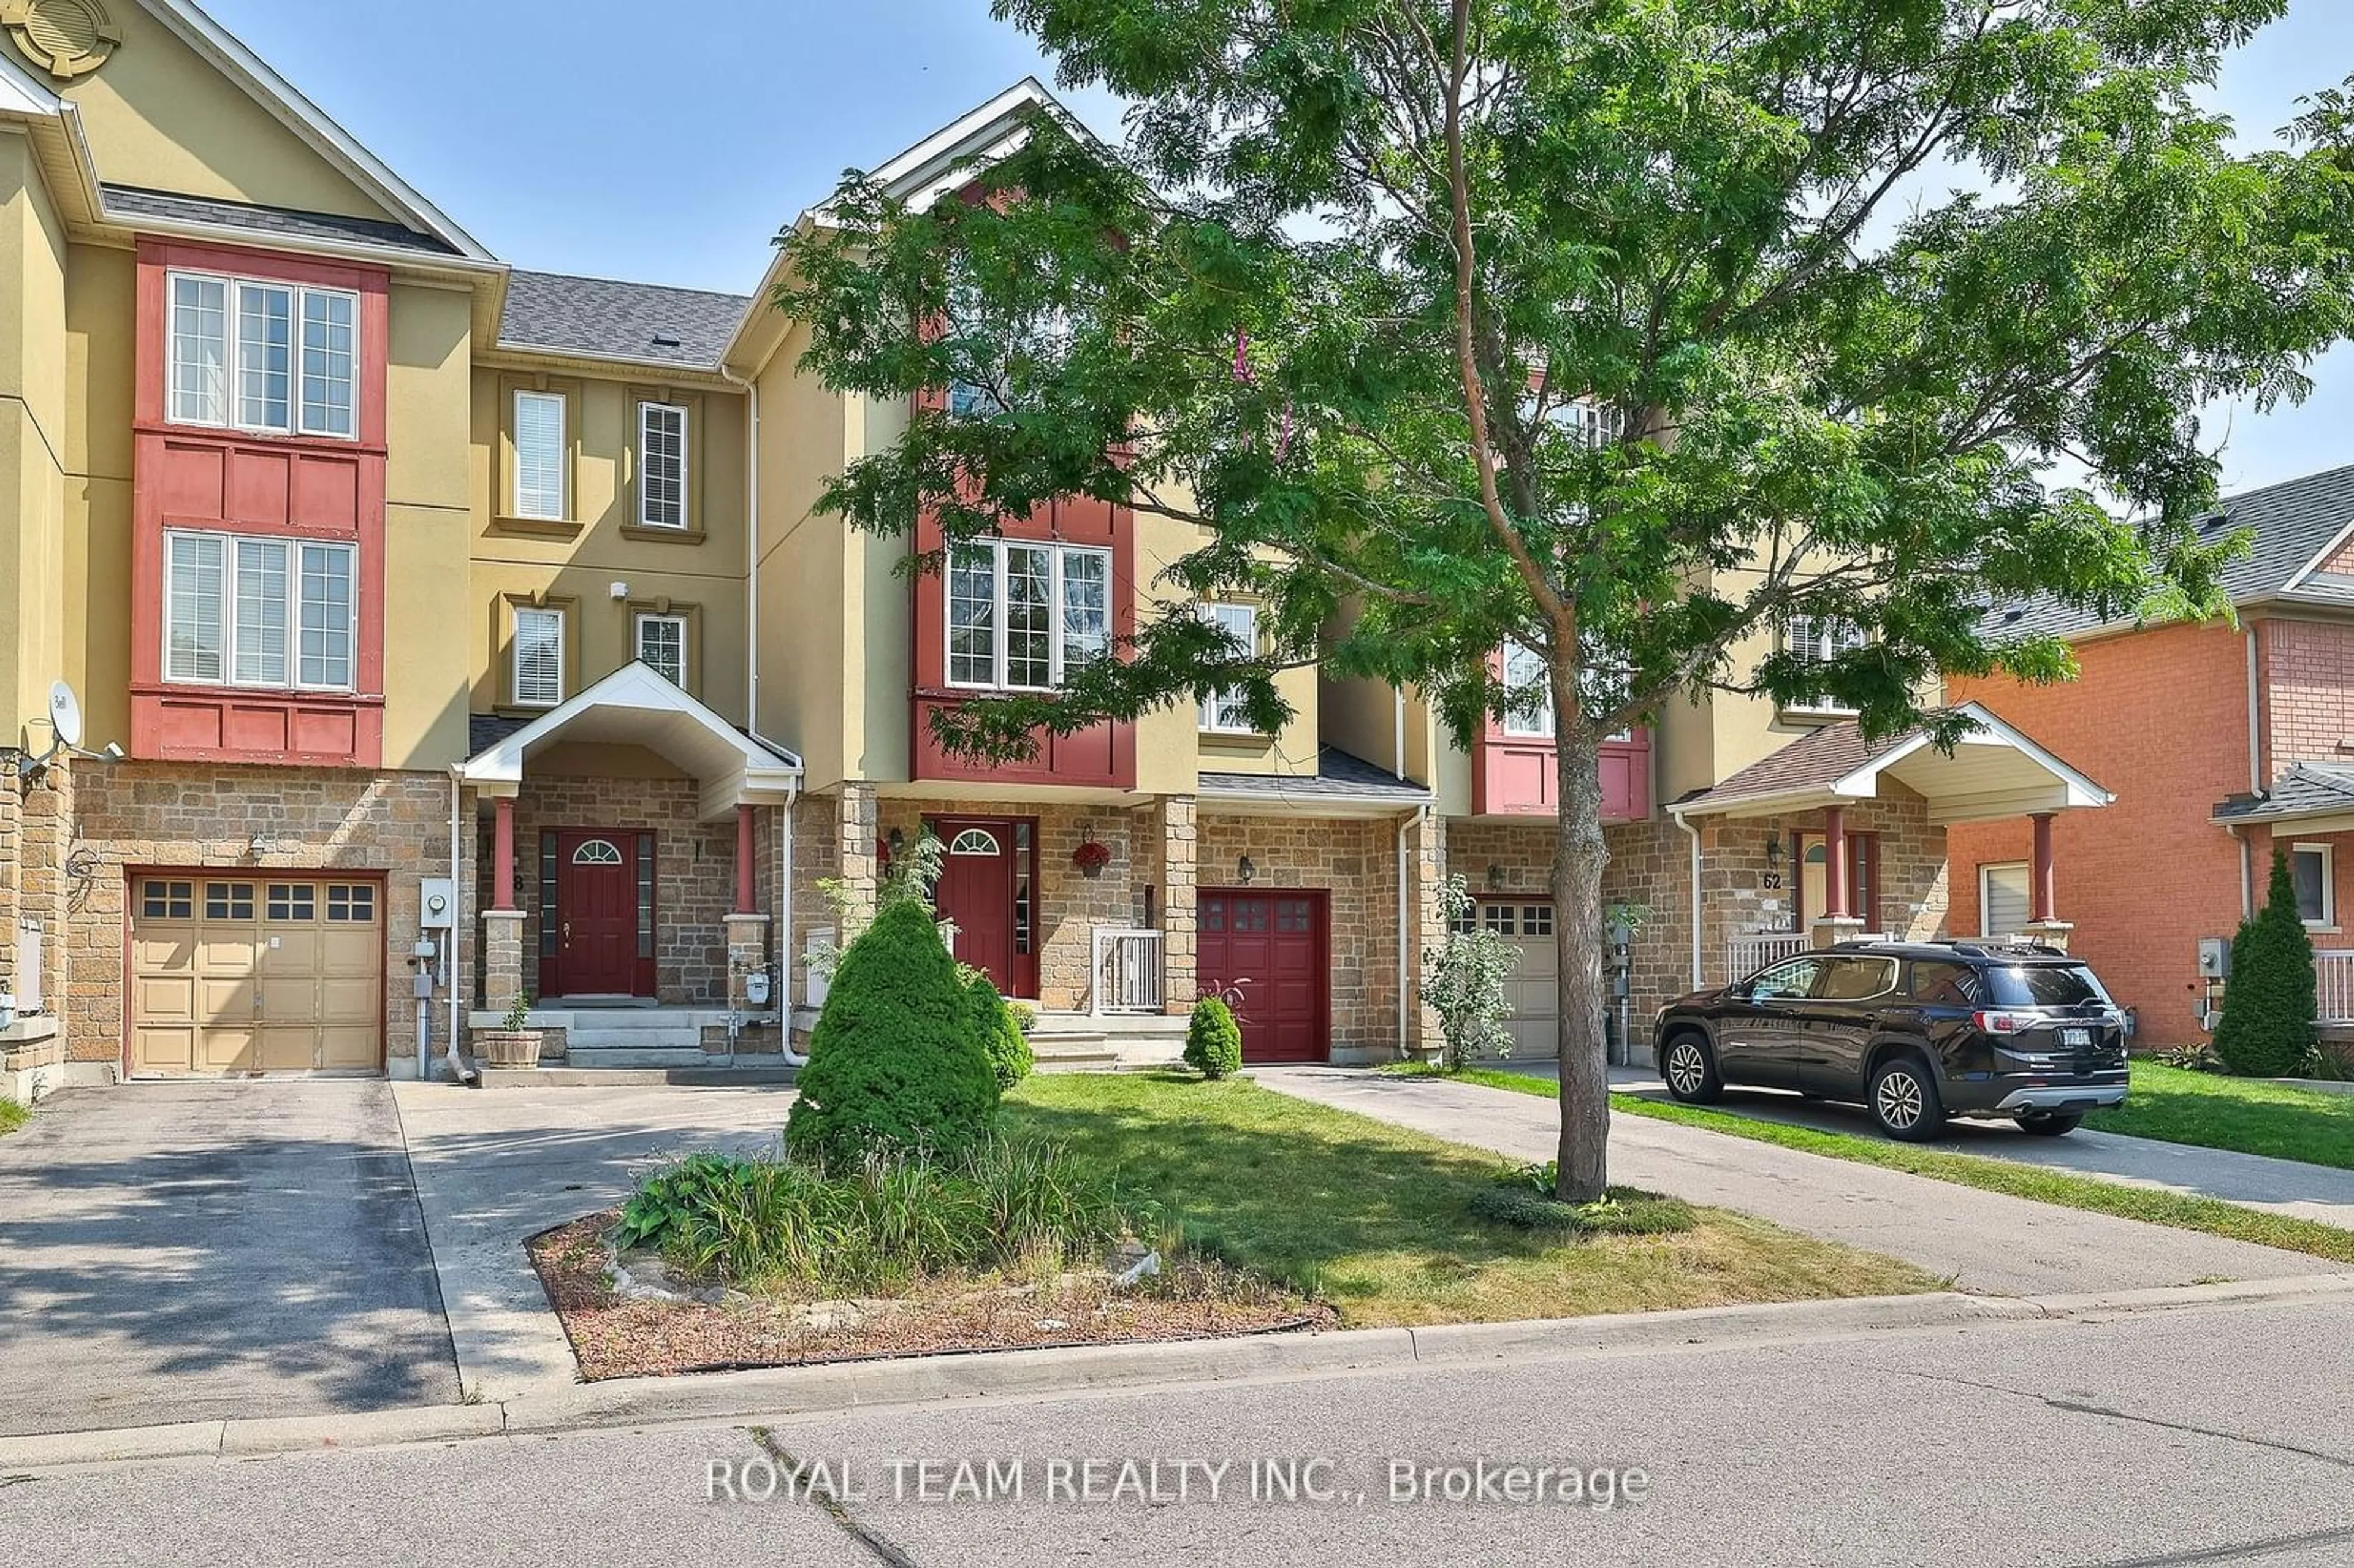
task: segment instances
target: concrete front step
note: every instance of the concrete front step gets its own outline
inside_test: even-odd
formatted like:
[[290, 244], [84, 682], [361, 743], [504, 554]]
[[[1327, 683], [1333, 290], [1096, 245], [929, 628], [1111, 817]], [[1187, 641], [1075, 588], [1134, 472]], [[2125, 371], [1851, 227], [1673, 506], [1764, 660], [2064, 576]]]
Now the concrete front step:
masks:
[[[771, 1057], [759, 1065], [724, 1066], [628, 1067], [554, 1065], [533, 1068], [482, 1068], [480, 1075], [484, 1088], [661, 1086], [786, 1086], [797, 1081], [797, 1071]], [[740, 1056], [739, 1065], [760, 1059]], [[724, 1063], [724, 1058], [712, 1058], [715, 1064]]]
[[566, 1065], [582, 1069], [660, 1069], [705, 1066], [712, 1058], [697, 1039], [692, 1042], [681, 1042], [616, 1044], [605, 1041], [590, 1044], [575, 1040], [567, 1042]]

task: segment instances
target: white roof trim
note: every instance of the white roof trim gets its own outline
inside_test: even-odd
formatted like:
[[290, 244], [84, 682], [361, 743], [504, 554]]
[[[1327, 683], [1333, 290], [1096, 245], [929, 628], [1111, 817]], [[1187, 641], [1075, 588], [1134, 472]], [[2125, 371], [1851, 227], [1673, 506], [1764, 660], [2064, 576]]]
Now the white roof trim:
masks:
[[42, 117], [56, 117], [61, 112], [63, 101], [61, 98], [5, 55], [0, 55], [0, 113]]
[[[1706, 795], [1678, 807], [1679, 812], [1700, 815], [1732, 814], [1753, 816], [1878, 797], [1881, 776], [1893, 766], [1932, 746], [1931, 736], [1925, 731], [1915, 734], [1843, 776], [1824, 784], [1808, 785], [1766, 794], [1740, 796], [1715, 802]], [[2050, 775], [2062, 789], [2058, 809], [2095, 808], [2115, 803], [2115, 795], [1975, 701], [1954, 710], [1975, 720], [1975, 732], [2020, 753]]]
[[583, 713], [604, 708], [630, 709], [685, 716], [735, 752], [742, 781], [749, 788], [784, 789], [797, 783], [802, 771], [800, 758], [755, 742], [691, 695], [642, 662], [631, 662], [458, 766], [456, 772], [462, 782], [477, 784], [519, 784], [525, 776], [525, 755], [531, 748], [555, 738]]
[[2287, 579], [2275, 592], [2284, 596], [2291, 595], [2328, 559], [2354, 537], [2354, 522], [2349, 522], [2331, 537], [2317, 554]]
[[382, 201], [391, 211], [453, 246], [461, 256], [485, 263], [497, 260], [465, 230], [359, 143], [245, 45], [189, 0], [139, 0], [140, 4], [190, 47], [207, 58], [303, 140]]

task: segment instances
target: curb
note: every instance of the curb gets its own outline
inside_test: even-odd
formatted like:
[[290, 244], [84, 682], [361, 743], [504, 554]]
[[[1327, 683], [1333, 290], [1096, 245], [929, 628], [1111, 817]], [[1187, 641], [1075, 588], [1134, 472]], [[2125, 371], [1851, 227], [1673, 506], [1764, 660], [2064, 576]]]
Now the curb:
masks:
[[2095, 1320], [2160, 1311], [2354, 1295], [2354, 1273], [2024, 1299], [1949, 1292], [1501, 1322], [1008, 1351], [576, 1383], [486, 1404], [441, 1405], [316, 1416], [242, 1419], [0, 1438], [0, 1471], [16, 1475], [190, 1458], [235, 1458], [594, 1429], [781, 1417], [857, 1408], [975, 1399], [1018, 1400], [1101, 1390], [1337, 1376], [1359, 1372], [1776, 1342], [2019, 1321]]

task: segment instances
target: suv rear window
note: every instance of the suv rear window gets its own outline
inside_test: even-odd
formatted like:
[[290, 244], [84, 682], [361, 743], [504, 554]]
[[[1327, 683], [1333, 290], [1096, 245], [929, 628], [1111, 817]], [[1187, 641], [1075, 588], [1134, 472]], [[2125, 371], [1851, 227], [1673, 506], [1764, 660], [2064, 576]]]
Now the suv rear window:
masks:
[[2016, 1007], [2058, 1007], [2108, 1004], [2109, 999], [2090, 969], [2081, 965], [2038, 964], [1989, 967], [1985, 972], [1994, 1005]]

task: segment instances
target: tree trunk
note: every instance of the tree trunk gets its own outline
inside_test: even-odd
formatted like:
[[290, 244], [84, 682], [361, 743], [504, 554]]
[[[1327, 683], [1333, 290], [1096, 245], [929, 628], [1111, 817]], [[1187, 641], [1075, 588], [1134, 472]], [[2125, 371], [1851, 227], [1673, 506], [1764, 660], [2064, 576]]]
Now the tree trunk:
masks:
[[[1606, 1187], [1606, 1143], [1609, 1118], [1606, 1016], [1612, 1001], [1605, 982], [1601, 885], [1608, 856], [1602, 832], [1597, 741], [1587, 726], [1567, 712], [1559, 712], [1557, 753], [1559, 811], [1554, 860], [1554, 938], [1557, 945], [1559, 1103], [1561, 1115], [1556, 1194], [1563, 1201], [1585, 1202], [1601, 1198]], [[1554, 667], [1553, 691], [1575, 692], [1575, 671]]]

